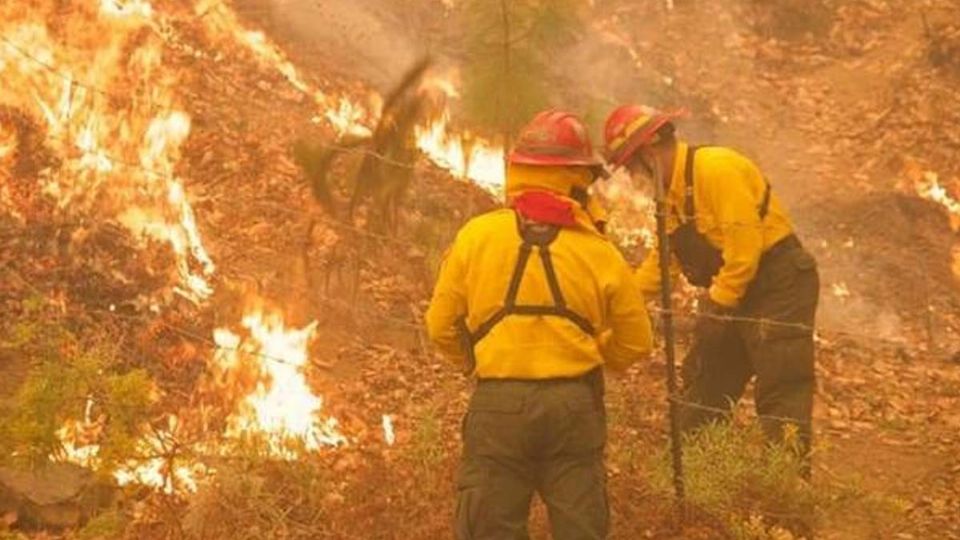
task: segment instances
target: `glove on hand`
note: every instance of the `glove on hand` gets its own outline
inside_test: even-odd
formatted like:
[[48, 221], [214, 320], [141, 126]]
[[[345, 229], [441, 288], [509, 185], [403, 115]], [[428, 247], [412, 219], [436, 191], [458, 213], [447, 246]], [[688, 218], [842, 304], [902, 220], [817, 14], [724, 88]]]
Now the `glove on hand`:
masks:
[[712, 300], [709, 295], [705, 294], [698, 299], [698, 314], [694, 333], [696, 342], [701, 346], [709, 349], [721, 346], [724, 336], [728, 329], [733, 311], [732, 309], [721, 305]]

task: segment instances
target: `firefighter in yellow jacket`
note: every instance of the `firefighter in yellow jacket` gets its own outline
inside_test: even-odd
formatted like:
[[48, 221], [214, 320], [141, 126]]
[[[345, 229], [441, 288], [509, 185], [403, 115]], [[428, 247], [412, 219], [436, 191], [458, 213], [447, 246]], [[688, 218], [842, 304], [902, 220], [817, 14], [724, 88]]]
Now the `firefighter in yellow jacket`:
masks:
[[[685, 393], [680, 425], [688, 431], [717, 418], [740, 398], [748, 381], [756, 375], [755, 399], [762, 426], [770, 439], [782, 440], [786, 423], [794, 426], [798, 447], [805, 455], [809, 448], [814, 382], [814, 355], [813, 328], [819, 293], [819, 280], [815, 260], [802, 246], [777, 195], [757, 167], [748, 159], [732, 149], [718, 146], [693, 147], [676, 137], [673, 122], [679, 113], [667, 113], [643, 106], [627, 105], [614, 110], [605, 126], [607, 159], [614, 167], [626, 167], [631, 173], [654, 177], [664, 185], [669, 210], [667, 220], [673, 267], [683, 273], [690, 284], [703, 288], [692, 349], [683, 363]], [[659, 253], [654, 248], [637, 272], [642, 293], [652, 296], [660, 290]]]
[[459, 232], [442, 265], [426, 320], [429, 336], [436, 346], [477, 376], [477, 384], [463, 424], [463, 456], [458, 480], [457, 539], [525, 538], [531, 497], [536, 491], [547, 504], [554, 539], [605, 539], [609, 525], [603, 460], [606, 432], [603, 398], [603, 365], [621, 369], [647, 354], [651, 348], [651, 326], [633, 272], [613, 244], [597, 228], [598, 215], [587, 190], [602, 170], [583, 125], [573, 114], [552, 110], [538, 114], [521, 133], [509, 160], [506, 188], [508, 207], [473, 218]]

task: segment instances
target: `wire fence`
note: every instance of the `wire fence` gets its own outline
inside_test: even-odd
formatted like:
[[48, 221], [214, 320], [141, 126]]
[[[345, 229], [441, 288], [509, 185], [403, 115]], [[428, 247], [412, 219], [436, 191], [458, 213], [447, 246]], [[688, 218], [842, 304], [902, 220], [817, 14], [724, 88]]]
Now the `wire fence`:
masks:
[[[690, 401], [679, 395], [667, 396], [667, 401], [674, 403], [684, 408], [688, 408], [697, 410], [728, 418], [732, 417], [735, 413], [736, 403], [733, 402], [734, 398], [732, 395], [731, 400], [730, 407], [725, 408], [706, 405], [702, 403]], [[780, 423], [790, 424], [794, 424], [799, 426], [810, 427], [813, 423], [812, 419], [807, 419], [777, 415], [765, 414], [757, 412], [756, 417], [761, 420], [768, 420]]]
[[[0, 41], [4, 42], [17, 53], [41, 67], [55, 76], [64, 80], [74, 86], [83, 88], [104, 96], [123, 101], [129, 101], [143, 98], [135, 94], [121, 94], [117, 92], [104, 89], [76, 78], [60, 70], [32, 54], [23, 47], [0, 34]], [[402, 160], [362, 147], [341, 145], [329, 143], [317, 143], [313, 147], [372, 158], [395, 167], [411, 170], [416, 170], [417, 166], [415, 162]], [[122, 160], [114, 157], [106, 156], [112, 163], [138, 168], [148, 175], [169, 176], [169, 173], [154, 171], [146, 168], [141, 164]], [[152, 114], [156, 114], [179, 111], [180, 109], [172, 107], [153, 108]], [[280, 98], [279, 94], [274, 94]]]
[[[160, 317], [152, 317], [145, 314], [130, 314], [108, 309], [84, 306], [82, 311], [144, 324], [159, 323], [166, 329], [189, 341], [216, 351], [224, 351], [257, 357], [265, 361], [301, 368], [300, 364], [239, 345], [234, 347], [224, 345], [211, 338], [196, 331], [173, 324]], [[681, 318], [695, 319], [706, 318], [732, 323], [743, 323], [797, 329], [815, 335], [826, 330], [802, 323], [764, 318], [753, 318], [740, 315], [724, 315], [683, 312], [653, 308], [654, 313]], [[39, 58], [4, 36], [0, 36], [0, 40], [15, 51], [71, 85], [83, 88], [100, 95], [126, 101], [144, 98], [143, 96], [124, 94], [106, 90], [77, 79]], [[310, 300], [326, 307], [348, 310], [373, 320], [401, 326], [422, 334], [423, 322], [393, 317], [377, 311], [360, 308], [354, 303], [315, 296]], [[183, 456], [183, 444], [171, 435], [154, 432], [159, 452], [154, 456], [146, 455], [143, 459], [162, 458], [169, 463], [167, 480], [172, 486], [177, 481], [172, 464]], [[416, 163], [395, 159], [367, 148], [324, 143], [314, 145], [318, 148], [375, 159], [392, 166], [412, 170], [417, 168]], [[330, 220], [324, 224], [373, 239], [410, 248], [420, 249], [422, 245], [392, 236], [374, 232], [339, 221]], [[721, 228], [746, 227], [766, 228], [767, 224], [757, 221], [715, 221], [712, 214], [698, 212], [694, 217], [675, 212], [667, 215], [667, 219], [701, 219]], [[715, 407], [687, 400], [682, 395], [668, 395], [667, 400], [680, 406], [726, 417], [732, 416], [734, 403], [729, 407]], [[834, 331], [828, 333], [879, 343], [885, 342], [902, 349], [907, 346], [904, 340], [883, 340], [871, 334]], [[173, 173], [153, 170], [139, 163], [106, 156], [111, 163], [138, 170], [148, 175], [170, 177]], [[811, 421], [806, 419], [756, 413], [758, 419], [810, 427]], [[12, 271], [34, 294], [48, 296], [18, 273]], [[7, 264], [0, 269], [9, 269]]]
[[[678, 319], [696, 320], [702, 318], [707, 318], [723, 322], [755, 324], [763, 328], [777, 327], [793, 329], [811, 333], [815, 336], [833, 336], [852, 339], [862, 343], [868, 343], [874, 345], [883, 345], [916, 355], [929, 353], [929, 350], [909, 346], [908, 339], [893, 339], [880, 337], [875, 334], [819, 327], [793, 321], [785, 321], [764, 317], [750, 317], [734, 313], [725, 315], [691, 311], [667, 310], [654, 306], [648, 308], [652, 314], [662, 315], [668, 313]], [[420, 331], [424, 328], [421, 322], [394, 317], [372, 310], [363, 310], [354, 302], [340, 301], [327, 297], [322, 297], [314, 291], [304, 286], [294, 286], [302, 293], [312, 295], [311, 300], [320, 303], [325, 307], [342, 309], [393, 325], [397, 325]], [[331, 221], [324, 224], [407, 249], [422, 249], [422, 245], [386, 235], [376, 233], [338, 221]], [[200, 336], [204, 343], [211, 344], [213, 340]], [[187, 333], [182, 329], [172, 329], [182, 334]], [[114, 311], [109, 314], [118, 315]]]
[[[151, 317], [144, 314], [129, 314], [110, 309], [106, 309], [81, 305], [83, 314], [98, 314], [112, 318], [141, 323], [145, 325], [158, 322], [166, 329], [196, 344], [208, 347], [212, 350], [232, 352], [262, 359], [266, 361], [303, 369], [303, 364], [291, 362], [285, 358], [274, 356], [240, 346], [234, 347], [223, 345], [210, 338], [197, 332], [165, 321], [160, 317]], [[377, 320], [405, 327], [418, 332], [424, 332], [424, 325], [419, 322], [391, 317], [375, 311], [357, 308], [356, 304], [328, 299], [321, 299], [320, 303], [326, 306], [358, 312], [372, 320]], [[682, 406], [729, 417], [734, 414], [734, 402], [727, 408], [715, 407], [687, 400], [681, 395], [667, 396], [667, 400]], [[811, 423], [803, 419], [781, 416], [757, 413], [759, 419], [802, 425]], [[48, 296], [43, 291], [18, 273], [10, 273], [21, 281], [33, 293], [44, 297]], [[1, 266], [0, 270], [11, 270], [8, 263]], [[750, 321], [760, 321], [761, 319], [741, 318]]]
[[[800, 323], [762, 318], [752, 318], [734, 315], [728, 316], [694, 313], [684, 313], [673, 311], [671, 315], [682, 318], [710, 317], [732, 322], [751, 323], [767, 326], [787, 327], [812, 332], [831, 333], [869, 341], [876, 343], [886, 343], [893, 346], [904, 347], [905, 341], [880, 338], [871, 334], [842, 331], [828, 331]], [[85, 88], [99, 94], [123, 100], [129, 100], [131, 96], [104, 89], [75, 78], [37, 57], [21, 46], [4, 36], [0, 36], [0, 40], [19, 54], [56, 76], [74, 85]], [[413, 249], [421, 249], [422, 245], [389, 235], [378, 233], [337, 220], [328, 220], [324, 223], [340, 230], [347, 231], [366, 237]], [[414, 169], [415, 165], [408, 162], [395, 160], [390, 157], [365, 148], [332, 144], [319, 144], [318, 146], [326, 149], [378, 159], [390, 164]], [[758, 221], [741, 222], [737, 221], [720, 222], [713, 220], [713, 216], [705, 213], [698, 213], [696, 218], [707, 218], [714, 225], [720, 227], [753, 227], [764, 228], [768, 225]], [[171, 173], [152, 170], [139, 163], [108, 157], [111, 162], [139, 170], [146, 174], [169, 177]], [[388, 317], [391, 324], [404, 324], [412, 327], [421, 328], [419, 324]], [[213, 343], [211, 339], [201, 336], [192, 336], [208, 344]], [[383, 319], [383, 314], [371, 313], [366, 314]], [[678, 214], [669, 214], [667, 218], [675, 218]], [[654, 308], [655, 312], [663, 314], [663, 310]], [[355, 311], [357, 306], [346, 306]], [[181, 329], [175, 329], [180, 333], [186, 333]]]

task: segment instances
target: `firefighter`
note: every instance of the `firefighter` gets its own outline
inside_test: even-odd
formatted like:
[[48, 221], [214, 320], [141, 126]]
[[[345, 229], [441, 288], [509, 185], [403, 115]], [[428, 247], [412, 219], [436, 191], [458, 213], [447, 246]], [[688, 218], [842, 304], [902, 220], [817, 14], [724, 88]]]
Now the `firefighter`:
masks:
[[[814, 353], [813, 328], [819, 293], [819, 278], [815, 259], [804, 249], [776, 193], [754, 163], [734, 150], [718, 146], [694, 147], [677, 138], [673, 121], [684, 112], [662, 112], [646, 106], [626, 105], [615, 110], [606, 121], [605, 138], [608, 163], [614, 168], [624, 167], [633, 175], [654, 177], [663, 184], [668, 206], [667, 227], [674, 271], [683, 274], [691, 285], [702, 288], [692, 346], [683, 363], [682, 428], [688, 432], [710, 421], [719, 419], [739, 400], [748, 381], [755, 376], [755, 402], [764, 432], [769, 440], [786, 441], [805, 456], [809, 453], [814, 385]], [[637, 271], [640, 288], [645, 295], [658, 294], [661, 284], [658, 249], [652, 249]]]
[[602, 170], [581, 120], [569, 113], [550, 109], [537, 115], [522, 131], [508, 161], [506, 192], [508, 207], [473, 218], [459, 231], [442, 264], [426, 319], [428, 334], [438, 349], [465, 366], [478, 379], [462, 426], [463, 452], [458, 478], [458, 502], [455, 527], [457, 539], [527, 539], [527, 521], [532, 496], [536, 491], [547, 506], [554, 539], [605, 539], [609, 527], [603, 458], [606, 436], [602, 367], [622, 368], [647, 355], [652, 345], [650, 322], [632, 270], [613, 244], [598, 230], [589, 189]]

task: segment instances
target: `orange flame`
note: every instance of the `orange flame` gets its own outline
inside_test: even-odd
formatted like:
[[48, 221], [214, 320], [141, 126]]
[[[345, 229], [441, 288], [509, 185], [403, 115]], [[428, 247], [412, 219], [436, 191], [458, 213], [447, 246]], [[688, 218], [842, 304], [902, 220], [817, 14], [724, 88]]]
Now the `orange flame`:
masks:
[[433, 162], [440, 167], [449, 170], [455, 177], [472, 180], [490, 191], [498, 192], [503, 189], [505, 181], [505, 170], [504, 151], [502, 147], [474, 135], [467, 131], [457, 134], [450, 129], [451, 112], [448, 104], [460, 98], [456, 82], [456, 73], [449, 73], [444, 76], [436, 75], [429, 76], [421, 86], [421, 91], [442, 95], [443, 110], [430, 124], [416, 129], [417, 147]]
[[940, 184], [939, 177], [935, 172], [927, 171], [916, 182], [915, 187], [919, 196], [941, 204], [949, 212], [951, 226], [954, 231], [960, 230], [960, 201], [952, 197], [945, 187]]
[[138, 452], [145, 456], [154, 456], [142, 461], [132, 461], [117, 469], [113, 475], [118, 484], [122, 486], [134, 483], [150, 487], [168, 494], [185, 491], [196, 492], [198, 487], [198, 481], [214, 472], [200, 463], [182, 464], [171, 455], [172, 434], [177, 432], [179, 421], [175, 415], [168, 415], [166, 429], [154, 431], [138, 441]]
[[[920, 174], [918, 168], [914, 163], [908, 170], [914, 178], [914, 187], [919, 196], [937, 202], [947, 210], [952, 230], [956, 232], [960, 231], [960, 202], [951, 195], [945, 186], [941, 185], [939, 175], [931, 171]], [[955, 276], [960, 280], [960, 244], [956, 244], [952, 250], [951, 257], [951, 267]]]
[[[276, 45], [271, 42], [263, 33], [244, 29], [233, 11], [221, 3], [210, 5], [213, 0], [199, 0], [196, 5], [196, 11], [203, 14], [208, 30], [218, 35], [228, 34], [247, 47], [264, 64], [272, 67], [285, 76], [292, 86], [311, 97], [323, 112], [322, 117], [327, 120], [338, 134], [369, 134], [371, 130], [367, 126], [374, 123], [374, 113], [364, 106], [345, 97], [335, 98], [327, 95], [309, 83]], [[418, 128], [416, 133], [417, 145], [432, 162], [459, 178], [468, 178], [493, 191], [501, 190], [504, 183], [504, 152], [502, 147], [467, 133], [455, 134], [449, 129], [450, 119], [450, 108], [446, 108], [429, 126]], [[434, 77], [425, 82], [424, 87], [439, 91], [451, 99], [459, 97], [454, 83], [450, 77]]]
[[325, 446], [337, 446], [347, 442], [345, 437], [339, 433], [336, 420], [331, 417], [320, 421], [319, 414], [323, 406], [322, 398], [314, 394], [307, 383], [303, 371], [308, 359], [308, 346], [316, 331], [316, 321], [298, 329], [288, 329], [279, 313], [266, 313], [260, 307], [249, 310], [240, 323], [250, 333], [250, 339], [246, 341], [228, 329], [217, 329], [214, 339], [219, 347], [215, 360], [221, 369], [228, 371], [238, 369], [247, 361], [252, 361], [260, 376], [255, 390], [243, 400], [240, 409], [228, 421], [227, 437], [240, 437], [251, 434], [265, 435], [274, 455], [286, 457], [290, 455], [283, 442], [297, 438], [309, 451]]
[[[189, 117], [173, 107], [177, 75], [163, 72], [161, 64], [163, 43], [153, 34], [131, 52], [125, 52], [130, 35], [154, 24], [152, 6], [144, 0], [104, 0], [99, 3], [100, 12], [91, 12], [88, 6], [78, 7], [78, 13], [65, 20], [63, 33], [78, 32], [98, 32], [104, 39], [84, 41], [79, 51], [60, 46], [44, 27], [17, 10], [0, 8], [0, 33], [11, 42], [0, 44], [0, 76], [5, 84], [0, 89], [0, 101], [36, 114], [47, 125], [45, 143], [62, 157], [63, 168], [44, 177], [44, 191], [57, 199], [60, 207], [74, 211], [116, 212], [116, 217], [135, 234], [149, 236], [169, 243], [177, 256], [181, 282], [176, 290], [196, 303], [205, 299], [212, 293], [208, 280], [215, 269], [201, 242], [193, 213], [174, 170], [181, 145], [189, 133]], [[133, 84], [149, 88], [141, 100], [135, 100], [120, 110], [102, 93], [115, 85], [115, 79], [132, 79]], [[140, 158], [135, 165], [124, 160], [132, 154]], [[158, 106], [170, 112], [156, 114]]]

